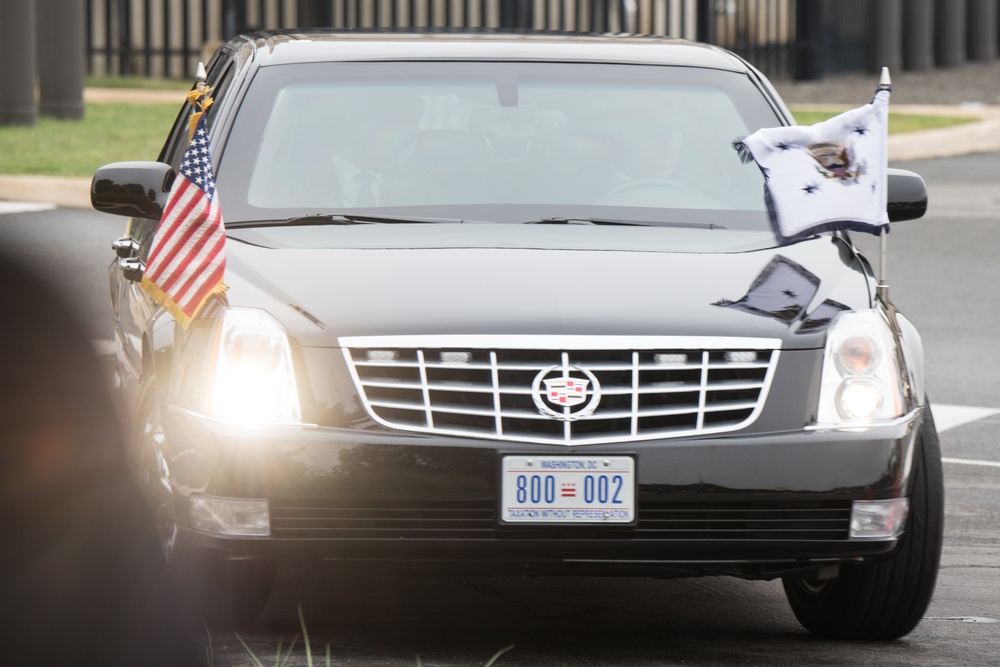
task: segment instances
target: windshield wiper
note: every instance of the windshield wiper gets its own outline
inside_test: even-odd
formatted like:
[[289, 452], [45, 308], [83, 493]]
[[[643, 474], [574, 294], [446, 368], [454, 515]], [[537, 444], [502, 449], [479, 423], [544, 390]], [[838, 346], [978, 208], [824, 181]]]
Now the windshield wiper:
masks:
[[725, 229], [725, 227], [714, 223], [681, 222], [663, 221], [643, 221], [616, 219], [586, 218], [571, 218], [553, 217], [520, 222], [520, 224], [556, 224], [579, 225], [641, 226], [656, 227], [684, 227], [710, 229]]
[[293, 217], [283, 220], [263, 220], [226, 223], [228, 229], [241, 228], [267, 227], [343, 225], [366, 224], [390, 224], [411, 223], [424, 224], [447, 223], [463, 223], [463, 219], [445, 218], [367, 215], [357, 214], [317, 214]]

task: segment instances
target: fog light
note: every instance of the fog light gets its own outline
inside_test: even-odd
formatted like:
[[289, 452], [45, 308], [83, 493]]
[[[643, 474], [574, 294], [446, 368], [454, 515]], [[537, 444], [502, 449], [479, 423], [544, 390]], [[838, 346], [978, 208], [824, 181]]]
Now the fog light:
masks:
[[190, 498], [190, 512], [191, 524], [194, 529], [215, 534], [239, 536], [266, 536], [270, 535], [269, 524], [269, 513], [267, 501], [262, 499], [235, 499], [201, 495]]
[[853, 503], [850, 527], [850, 539], [862, 540], [875, 539], [885, 539], [897, 537], [902, 533], [908, 513], [908, 498], [897, 498], [883, 501], [857, 501]]

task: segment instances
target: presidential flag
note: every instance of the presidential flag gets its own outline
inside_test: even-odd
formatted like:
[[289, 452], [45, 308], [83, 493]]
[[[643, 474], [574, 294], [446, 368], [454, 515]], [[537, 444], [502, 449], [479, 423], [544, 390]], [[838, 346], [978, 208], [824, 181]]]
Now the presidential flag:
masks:
[[761, 129], [733, 145], [744, 160], [757, 162], [765, 177], [765, 200], [774, 230], [782, 242], [791, 242], [824, 230], [849, 229], [876, 234], [888, 231], [887, 200], [887, 122], [890, 91], [887, 85], [877, 91], [871, 103], [811, 126], [792, 126]]
[[146, 264], [141, 286], [186, 329], [213, 295], [221, 293], [226, 289], [223, 279], [225, 268], [225, 230], [217, 196], [211, 157], [211, 150], [204, 112], [211, 103], [206, 90], [193, 91], [190, 98], [199, 110], [192, 118], [192, 128], [188, 146], [168, 197]]

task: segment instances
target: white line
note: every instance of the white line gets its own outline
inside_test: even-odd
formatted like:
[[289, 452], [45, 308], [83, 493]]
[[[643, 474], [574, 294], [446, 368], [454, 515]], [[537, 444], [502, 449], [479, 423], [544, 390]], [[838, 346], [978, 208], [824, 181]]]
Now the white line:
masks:
[[[996, 409], [975, 407], [943, 404], [931, 404], [937, 429], [939, 433], [959, 426], [992, 416], [1000, 412]], [[988, 467], [1000, 467], [1000, 462], [994, 461], [964, 459], [942, 457], [942, 462], [947, 463], [965, 465], [972, 465]]]
[[979, 460], [974, 460], [951, 458], [944, 458], [943, 456], [942, 461], [945, 463], [949, 463], [969, 465], [974, 465], [990, 467], [1000, 467], [1000, 462]]
[[938, 433], [1000, 413], [998, 409], [932, 403], [931, 408], [934, 415], [935, 423]]
[[50, 203], [36, 202], [0, 201], [0, 215], [28, 212], [33, 212], [56, 209], [55, 205]]

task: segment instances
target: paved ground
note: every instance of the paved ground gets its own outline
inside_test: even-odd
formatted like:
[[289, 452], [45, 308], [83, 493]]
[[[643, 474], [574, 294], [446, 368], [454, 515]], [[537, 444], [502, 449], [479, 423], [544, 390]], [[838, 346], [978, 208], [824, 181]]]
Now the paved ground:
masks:
[[[1000, 60], [989, 63], [969, 63], [955, 68], [937, 69], [926, 72], [891, 72], [893, 84], [892, 105], [918, 104], [975, 106], [1000, 104]], [[774, 81], [775, 86], [788, 104], [841, 104], [854, 106], [867, 101], [874, 89], [878, 78], [876, 74], [851, 74], [828, 77], [820, 82], [790, 82]]]

